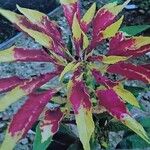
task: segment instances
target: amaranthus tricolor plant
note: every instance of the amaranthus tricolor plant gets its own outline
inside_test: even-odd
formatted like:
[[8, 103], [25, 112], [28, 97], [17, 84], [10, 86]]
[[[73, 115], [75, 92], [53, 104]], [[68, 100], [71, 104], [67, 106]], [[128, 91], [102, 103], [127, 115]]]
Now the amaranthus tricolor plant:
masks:
[[[128, 3], [131, 0], [127, 0], [123, 5], [118, 5], [117, 2], [106, 4], [96, 12], [96, 3], [93, 4], [86, 13], [82, 16], [80, 12], [79, 1], [77, 0], [61, 0], [62, 5], [66, 19], [72, 32], [72, 40], [73, 46], [71, 52], [64, 43], [62, 37], [61, 30], [55, 22], [50, 20], [48, 16], [38, 11], [24, 8], [17, 5], [18, 10], [24, 15], [17, 14], [8, 10], [0, 9], [0, 14], [7, 18], [10, 21], [20, 30], [26, 33], [43, 46], [43, 48], [34, 50], [35, 49], [22, 48], [14, 46], [0, 52], [0, 62], [14, 62], [18, 61], [25, 62], [52, 62], [55, 66], [55, 71], [31, 78], [30, 80], [26, 79], [21, 79], [15, 76], [8, 78], [0, 79], [0, 92], [7, 92], [0, 100], [0, 112], [4, 111], [9, 106], [25, 96], [29, 96], [25, 103], [13, 117], [7, 129], [5, 138], [1, 146], [1, 150], [11, 150], [20, 139], [26, 135], [26, 134], [35, 122], [39, 120], [38, 128], [41, 137], [38, 144], [33, 146], [34, 150], [41, 149], [40, 145], [44, 144], [48, 141], [50, 142], [54, 134], [58, 131], [60, 123], [66, 115], [68, 115], [72, 109], [75, 116], [79, 137], [83, 145], [84, 150], [90, 150], [90, 141], [91, 137], [94, 132], [95, 127], [92, 115], [92, 98], [89, 91], [91, 90], [87, 85], [87, 77], [87, 73], [91, 75], [97, 83], [98, 87], [92, 89], [93, 92], [97, 98], [98, 105], [103, 106], [108, 113], [128, 127], [150, 144], [150, 140], [142, 126], [134, 119], [132, 117], [126, 106], [126, 102], [136, 107], [140, 107], [138, 102], [132, 93], [124, 88], [123, 81], [128, 79], [131, 80], [140, 80], [147, 84], [150, 84], [150, 72], [146, 66], [138, 66], [130, 63], [128, 60], [146, 53], [150, 51], [150, 37], [145, 37], [141, 36], [137, 37], [126, 37], [124, 32], [118, 31], [123, 21], [124, 16], [118, 18], [117, 16]], [[61, 88], [67, 88], [67, 99], [65, 107], [60, 107], [50, 111], [46, 106]], [[59, 76], [59, 80], [61, 84], [60, 88], [46, 90], [41, 92], [37, 91], [40, 87], [56, 76]], [[109, 52], [105, 55], [95, 55], [94, 50], [99, 45], [106, 39], [109, 41]], [[106, 73], [110, 74], [114, 73], [122, 76], [121, 80], [113, 81], [106, 76]], [[64, 76], [64, 75], [70, 71], [72, 75], [66, 83], [63, 82]], [[92, 31], [91, 40], [89, 40], [89, 30], [92, 26]], [[45, 150], [48, 145], [46, 143]]]

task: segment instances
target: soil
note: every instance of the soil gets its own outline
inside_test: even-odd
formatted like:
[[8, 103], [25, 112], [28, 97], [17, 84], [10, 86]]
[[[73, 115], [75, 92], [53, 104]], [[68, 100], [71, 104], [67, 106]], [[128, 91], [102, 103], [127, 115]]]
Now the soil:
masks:
[[[5, 63], [1, 63], [0, 66], [0, 78], [16, 75], [22, 78], [30, 78], [30, 77], [35, 75], [39, 75], [43, 73], [49, 72], [53, 70], [53, 65], [49, 63], [9, 63], [11, 64]], [[149, 14], [146, 13], [146, 10], [144, 10], [145, 13], [142, 12], [143, 9], [139, 7], [138, 9], [134, 10], [125, 10], [125, 20], [124, 24], [128, 25], [145, 24], [145, 23], [149, 24], [150, 22], [149, 18], [150, 18]], [[12, 117], [17, 111], [24, 102], [25, 102], [26, 98], [25, 98], [12, 105], [5, 111], [1, 113], [0, 114], [0, 143], [3, 141], [6, 128]], [[149, 116], [150, 114], [149, 105], [150, 107], [150, 92], [146, 93], [141, 93], [138, 98], [140, 102], [145, 108], [146, 111], [144, 113], [142, 110], [132, 109], [133, 110], [131, 112], [133, 116], [137, 117]], [[21, 140], [20, 141], [17, 145], [14, 150], [32, 150], [32, 144], [34, 139], [35, 133], [33, 130], [30, 130], [26, 136], [26, 137]], [[34, 42], [34, 40], [33, 39], [28, 37], [24, 34], [20, 38], [16, 40], [15, 45], [19, 46], [20, 47], [32, 47], [37, 48], [41, 47], [38, 43]], [[69, 36], [70, 32], [70, 31], [65, 29], [69, 29], [66, 23], [65, 18], [61, 15], [57, 15], [54, 17], [49, 17], [53, 20], [56, 20], [58, 24], [59, 24], [63, 31], [63, 37], [66, 42]], [[111, 132], [109, 136], [110, 138], [110, 148], [111, 146], [113, 150], [117, 144], [121, 139], [123, 134], [123, 132], [119, 132], [117, 133]], [[145, 63], [150, 62], [150, 57], [144, 56], [143, 58], [139, 58], [135, 60], [134, 59], [135, 63], [139, 63], [140, 62]], [[104, 4], [104, 3], [109, 0], [97, 0], [99, 6]], [[59, 80], [55, 79], [50, 83], [48, 84], [54, 85], [58, 84], [58, 81]], [[135, 86], [140, 83], [132, 82], [128, 82], [125, 84]], [[90, 5], [93, 0], [91, 0], [87, 2], [85, 1], [83, 2], [86, 7]], [[150, 31], [148, 30], [143, 33], [145, 35], [149, 35]], [[0, 32], [4, 35], [4, 30]], [[16, 29], [15, 31], [12, 33], [16, 33]], [[144, 85], [140, 84], [142, 85], [140, 86], [146, 86]], [[6, 37], [8, 37], [7, 35], [6, 33]], [[104, 49], [106, 48], [101, 48]]]

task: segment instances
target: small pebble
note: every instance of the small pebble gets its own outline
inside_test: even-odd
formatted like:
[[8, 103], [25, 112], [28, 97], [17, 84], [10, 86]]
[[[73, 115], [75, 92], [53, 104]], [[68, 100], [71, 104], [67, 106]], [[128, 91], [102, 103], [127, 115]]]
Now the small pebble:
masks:
[[21, 143], [24, 145], [28, 143], [28, 139], [27, 138], [23, 138], [25, 139], [20, 140], [20, 144]]
[[141, 9], [138, 11], [142, 14], [145, 14], [145, 11]]
[[125, 8], [128, 10], [131, 10], [139, 8], [135, 5], [133, 4], [129, 4], [131, 5], [127, 5]]

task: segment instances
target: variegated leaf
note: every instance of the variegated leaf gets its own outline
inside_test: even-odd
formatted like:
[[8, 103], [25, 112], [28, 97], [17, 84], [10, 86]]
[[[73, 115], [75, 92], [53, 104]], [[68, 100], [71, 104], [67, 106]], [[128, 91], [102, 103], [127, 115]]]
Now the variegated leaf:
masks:
[[128, 58], [129, 57], [119, 56], [101, 56], [103, 57], [101, 61], [102, 62], [106, 64], [114, 64], [118, 62], [127, 60]]
[[114, 89], [114, 90], [117, 94], [119, 96], [126, 102], [127, 102], [134, 106], [139, 107], [140, 107], [138, 101], [134, 95], [129, 91], [125, 89], [124, 89], [123, 85], [120, 84], [112, 88]]
[[101, 33], [102, 39], [110, 38], [114, 36], [115, 36], [115, 35], [118, 31], [123, 21], [123, 17], [124, 19], [123, 15], [119, 20], [109, 26], [103, 31]]
[[82, 33], [82, 29], [81, 29], [79, 21], [77, 17], [76, 12], [73, 19], [72, 28], [72, 30], [73, 38], [76, 50], [76, 55], [79, 56], [80, 56], [81, 51], [83, 43]]
[[89, 25], [92, 21], [94, 17], [96, 9], [96, 3], [93, 3], [93, 4], [87, 11], [84, 15], [82, 19], [81, 18], [81, 22], [82, 30], [86, 33], [88, 30]]
[[116, 73], [121, 75], [129, 79], [136, 80], [140, 80], [148, 84], [149, 82], [150, 84], [150, 70], [144, 68], [140, 66], [138, 66], [128, 63], [118, 62], [120, 63], [117, 63], [108, 67], [107, 71], [111, 73]]
[[57, 75], [58, 75], [57, 72], [55, 73], [48, 73], [44, 75], [38, 76], [40, 77], [32, 78], [31, 80], [27, 80], [23, 82], [10, 91], [6, 93], [7, 94], [2, 97], [1, 97], [0, 102], [1, 106], [0, 104], [0, 111], [3, 111], [9, 106], [13, 103], [14, 103], [20, 99], [21, 98], [25, 96], [26, 96], [34, 91], [50, 80]]
[[17, 6], [18, 10], [33, 24], [39, 27], [39, 29], [37, 30], [39, 30], [50, 36], [52, 36], [53, 39], [59, 40], [60, 43], [62, 39], [62, 38], [60, 30], [58, 26], [55, 22], [51, 21], [50, 20], [48, 16], [43, 13], [40, 12], [36, 10], [24, 8], [19, 6], [18, 4]]
[[41, 120], [38, 126], [37, 127], [37, 131], [35, 140], [33, 146], [33, 150], [46, 150], [46, 149], [51, 142], [52, 140], [53, 135], [57, 132], [59, 128], [60, 122], [62, 120], [63, 116], [63, 114], [59, 108], [58, 108], [54, 110], [47, 110], [44, 112], [44, 116]]
[[101, 74], [101, 72], [95, 69], [94, 70], [93, 68], [92, 73], [97, 83], [101, 84], [108, 88], [112, 88], [117, 85], [119, 84], [108, 79], [104, 76]]
[[70, 88], [69, 98], [72, 105], [73, 110], [74, 110], [77, 126], [79, 134], [79, 136], [85, 150], [90, 150], [90, 143], [89, 143], [91, 136], [94, 131], [94, 124], [92, 116], [92, 108], [90, 100], [90, 98], [87, 92], [88, 92], [83, 82], [84, 81], [79, 81], [73, 80], [72, 84], [71, 82], [69, 89]]
[[130, 116], [127, 110], [125, 105], [114, 91], [115, 90], [110, 89], [107, 89], [103, 90], [99, 90], [98, 89], [97, 94], [99, 101], [100, 105], [104, 106], [111, 115], [119, 120], [128, 127], [132, 130], [142, 138], [149, 143], [150, 143], [150, 140], [145, 131], [143, 127], [134, 119]]
[[116, 36], [111, 39], [109, 46], [110, 46], [110, 51], [109, 49], [108, 55], [126, 56], [130, 57], [139, 56], [146, 53], [150, 51], [150, 37], [141, 37], [143, 36], [135, 37], [127, 38], [122, 34], [124, 33], [118, 33]]
[[0, 81], [0, 92], [6, 92], [14, 88], [18, 85], [22, 83], [23, 82], [24, 82], [26, 81], [15, 76], [7, 78], [1, 78]]
[[[115, 31], [119, 29], [120, 26], [120, 24], [122, 20], [119, 20], [119, 22], [116, 23], [116, 24], [112, 25], [114, 23], [115, 19], [118, 14], [118, 13], [122, 11], [122, 9], [129, 3], [130, 0], [126, 1], [123, 5], [117, 5], [117, 3], [109, 3], [109, 4], [104, 5], [103, 7], [98, 10], [98, 12], [96, 13], [96, 15], [93, 21], [93, 35], [92, 36], [93, 39], [92, 38], [91, 45], [90, 45], [89, 51], [94, 48], [102, 41], [103, 38], [103, 35], [102, 32], [105, 30], [105, 32], [109, 34], [109, 36], [108, 35], [106, 36], [106, 34], [105, 35], [104, 37], [106, 36], [106, 39], [107, 37], [110, 37], [110, 33], [111, 33], [111, 35], [114, 35], [116, 33], [112, 31], [110, 31], [111, 28], [115, 28]], [[106, 32], [106, 31], [108, 31], [109, 29], [110, 33], [109, 32]], [[116, 28], [115, 28], [116, 25]], [[111, 26], [112, 25], [112, 26]], [[110, 26], [110, 27], [109, 26]], [[113, 32], [113, 33], [112, 32]]]
[[71, 63], [68, 63], [66, 67], [64, 69], [60, 75], [59, 80], [61, 81], [64, 76], [67, 72], [71, 71], [73, 66], [75, 65], [74, 62], [69, 62]]
[[60, 0], [60, 2], [63, 8], [64, 14], [67, 20], [69, 25], [71, 26], [69, 27], [72, 27], [73, 19], [76, 12], [78, 20], [80, 17], [79, 2], [78, 0]]
[[[16, 13], [12, 12], [8, 10], [0, 9], [0, 14], [7, 18], [7, 19], [18, 27], [18, 29], [23, 31], [33, 38], [37, 42], [43, 46], [47, 48], [51, 51], [53, 51], [57, 54], [63, 56], [61, 57], [65, 57], [63, 49], [64, 49], [63, 44], [62, 46], [61, 41], [58, 45], [58, 40], [57, 40], [45, 32], [43, 32], [43, 30], [35, 24], [34, 24], [31, 22], [25, 17]], [[40, 16], [39, 20], [41, 18]], [[55, 35], [54, 37], [56, 37]]]
[[37, 120], [39, 116], [42, 112], [44, 108], [50, 99], [51, 99], [55, 92], [53, 90], [49, 90], [39, 94], [39, 93], [29, 95], [29, 98], [25, 103], [14, 116], [10, 124], [6, 133], [6, 134], [3, 144], [2, 142], [1, 150], [7, 149], [8, 150], [12, 150], [16, 143], [17, 142], [25, 135]]
[[1, 51], [0, 52], [0, 62], [6, 62], [21, 61], [33, 61], [48, 62], [55, 61], [45, 52], [43, 51], [45, 50], [39, 49], [32, 49], [24, 48], [20, 48], [13, 46], [5, 50]]

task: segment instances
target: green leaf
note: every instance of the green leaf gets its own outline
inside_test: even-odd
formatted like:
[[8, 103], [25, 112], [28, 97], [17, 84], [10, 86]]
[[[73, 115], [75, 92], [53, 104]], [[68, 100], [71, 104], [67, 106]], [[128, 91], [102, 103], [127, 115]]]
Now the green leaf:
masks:
[[137, 25], [135, 26], [129, 26], [123, 27], [119, 30], [123, 32], [124, 32], [126, 36], [132, 36], [137, 35], [137, 34], [142, 32], [148, 29], [149, 27], [150, 29], [150, 25]]
[[144, 88], [140, 87], [126, 86], [124, 86], [125, 89], [131, 92], [132, 92], [135, 97], [139, 97], [138, 96], [140, 92], [144, 92], [146, 90]]
[[144, 128], [149, 128], [150, 130], [150, 118], [141, 118], [139, 121], [142, 125]]
[[35, 139], [33, 145], [33, 150], [46, 150], [48, 146], [49, 146], [52, 141], [52, 137], [48, 138], [48, 140], [42, 143], [41, 142], [42, 140], [41, 131], [39, 127], [39, 125], [37, 125], [36, 130], [36, 134]]

